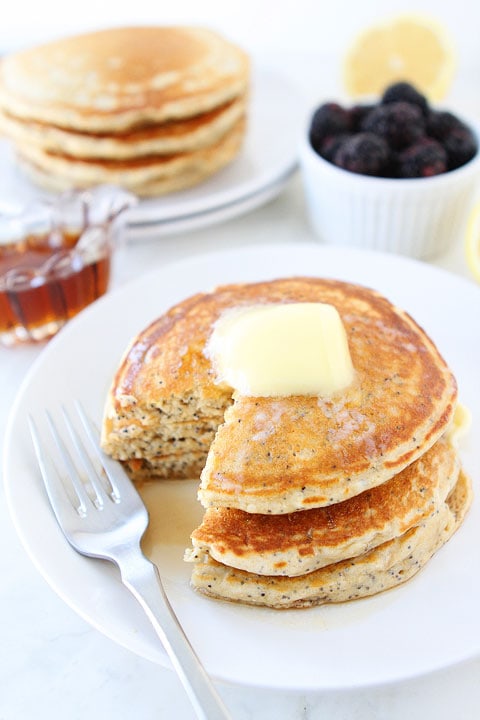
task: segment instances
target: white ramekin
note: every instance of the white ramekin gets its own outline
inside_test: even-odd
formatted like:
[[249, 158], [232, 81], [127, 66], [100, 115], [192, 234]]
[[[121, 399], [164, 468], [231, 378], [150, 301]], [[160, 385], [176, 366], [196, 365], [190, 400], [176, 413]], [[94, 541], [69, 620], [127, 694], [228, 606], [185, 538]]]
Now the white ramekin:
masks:
[[466, 223], [480, 187], [480, 150], [471, 161], [458, 169], [430, 178], [400, 179], [380, 178], [356, 174], [337, 167], [322, 158], [313, 150], [306, 132], [300, 147], [300, 163], [308, 211], [314, 231], [321, 241], [331, 244], [353, 246], [401, 254], [417, 258], [429, 259], [442, 254], [455, 243], [463, 240]]

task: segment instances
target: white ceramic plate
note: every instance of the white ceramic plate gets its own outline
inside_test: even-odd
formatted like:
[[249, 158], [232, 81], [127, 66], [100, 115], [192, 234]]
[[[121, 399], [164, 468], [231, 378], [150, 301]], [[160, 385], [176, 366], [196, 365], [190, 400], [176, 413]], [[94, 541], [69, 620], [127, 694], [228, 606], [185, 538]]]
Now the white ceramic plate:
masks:
[[[475, 422], [462, 450], [465, 467], [474, 478], [477, 495], [480, 466], [478, 371], [480, 336], [474, 329], [472, 311], [480, 306], [480, 289], [460, 278], [415, 261], [396, 256], [314, 245], [268, 245], [203, 255], [160, 268], [98, 301], [69, 323], [46, 348], [28, 375], [12, 410], [5, 445], [5, 481], [9, 505], [19, 535], [38, 569], [66, 602], [102, 632], [138, 654], [162, 664], [168, 661], [144, 615], [120, 582], [114, 566], [77, 555], [62, 537], [44, 494], [28, 434], [26, 416], [76, 396], [99, 421], [105, 396], [112, 374], [129, 339], [172, 304], [189, 295], [222, 282], [247, 281], [299, 274], [337, 277], [375, 287], [412, 314], [436, 342], [458, 378], [461, 398], [471, 408]], [[207, 600], [189, 589], [189, 566], [181, 560], [192, 525], [201, 515], [192, 484], [170, 482], [159, 490], [168, 520], [158, 552], [169, 598], [212, 677], [238, 683], [287, 689], [325, 689], [357, 687], [409, 678], [467, 659], [480, 652], [478, 548], [480, 544], [480, 508], [478, 498], [461, 529], [416, 577], [397, 589], [372, 598], [336, 606], [282, 612]]]
[[[243, 147], [238, 157], [227, 167], [196, 187], [154, 199], [145, 199], [129, 211], [128, 224], [135, 235], [148, 233], [148, 225], [155, 225], [155, 236], [163, 233], [156, 230], [174, 231], [177, 222], [181, 225], [188, 221], [188, 228], [204, 226], [210, 221], [217, 222], [216, 211], [228, 211], [228, 217], [241, 214], [253, 207], [251, 203], [258, 193], [257, 205], [268, 200], [272, 195], [265, 192], [269, 187], [279, 193], [282, 186], [281, 180], [286, 180], [296, 167], [298, 144], [306, 114], [306, 104], [294, 86], [278, 71], [259, 66], [253, 72], [247, 131]], [[20, 206], [37, 197], [45, 195], [26, 180], [15, 163], [14, 152], [4, 140], [0, 146], [0, 210]]]
[[262, 189], [244, 197], [211, 210], [196, 213], [171, 220], [133, 225], [129, 227], [129, 239], [133, 243], [138, 240], [183, 233], [211, 226], [237, 217], [253, 210], [265, 204], [270, 200], [278, 196], [280, 192], [284, 189], [294, 172], [295, 168], [291, 168], [284, 176]]

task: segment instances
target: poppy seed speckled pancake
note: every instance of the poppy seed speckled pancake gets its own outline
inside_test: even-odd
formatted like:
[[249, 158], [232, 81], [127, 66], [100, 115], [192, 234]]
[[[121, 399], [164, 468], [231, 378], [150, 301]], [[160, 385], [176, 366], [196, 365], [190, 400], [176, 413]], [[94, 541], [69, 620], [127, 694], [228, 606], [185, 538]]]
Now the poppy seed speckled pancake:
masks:
[[342, 560], [360, 555], [374, 547], [401, 535], [438, 512], [457, 480], [460, 467], [455, 450], [447, 440], [441, 438], [430, 450], [392, 479], [374, 488], [335, 505], [282, 515], [258, 515], [231, 508], [211, 508], [207, 510], [201, 525], [192, 534], [193, 550], [187, 551], [186, 559], [194, 562], [209, 556], [225, 565], [263, 575], [301, 575]]
[[245, 93], [249, 74], [249, 62], [245, 52], [209, 29], [189, 27], [149, 27], [117, 27], [64, 38], [6, 56], [0, 63], [0, 108], [11, 116], [50, 124], [62, 128], [96, 132], [110, 132], [197, 115], [214, 109]]
[[438, 512], [404, 534], [381, 545], [357, 557], [332, 564], [305, 575], [294, 577], [264, 576], [231, 568], [210, 558], [205, 562], [195, 563], [192, 575], [192, 587], [201, 593], [213, 598], [275, 608], [309, 607], [329, 603], [342, 602], [369, 596], [397, 586], [414, 576], [449, 539], [461, 524], [472, 501], [471, 482], [462, 471], [457, 483], [448, 498]]
[[[196, 449], [208, 458], [201, 480], [200, 497], [204, 506], [229, 506], [255, 513], [286, 513], [340, 502], [388, 480], [427, 451], [444, 432], [452, 418], [457, 393], [455, 379], [436, 348], [422, 329], [407, 315], [374, 290], [336, 280], [304, 277], [227, 286], [183, 300], [134, 338], [113, 379], [105, 410], [102, 438], [103, 448], [115, 458], [135, 463], [130, 466], [131, 475], [170, 477], [170, 462], [174, 463], [177, 477], [193, 477], [198, 467], [199, 456], [190, 464], [188, 452], [199, 427], [205, 427], [203, 447]], [[217, 383], [212, 365], [204, 352], [215, 322], [226, 308], [281, 302], [326, 302], [336, 306], [345, 327], [355, 372], [354, 383], [335, 397], [237, 398], [232, 406], [232, 389]], [[182, 423], [183, 433], [180, 437], [171, 431]]]

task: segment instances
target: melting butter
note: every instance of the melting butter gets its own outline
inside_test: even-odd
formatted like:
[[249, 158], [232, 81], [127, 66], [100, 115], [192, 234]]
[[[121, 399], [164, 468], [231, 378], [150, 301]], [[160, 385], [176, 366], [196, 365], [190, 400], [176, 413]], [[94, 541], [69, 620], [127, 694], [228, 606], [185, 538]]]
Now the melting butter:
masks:
[[211, 359], [220, 382], [224, 382], [242, 394], [248, 396], [331, 395], [348, 386], [353, 380], [354, 372], [344, 326], [336, 308], [326, 303], [287, 303], [272, 305], [259, 305], [227, 311], [217, 322], [205, 352]]
[[454, 411], [454, 415], [451, 424], [447, 431], [447, 437], [448, 439], [454, 447], [458, 447], [460, 439], [469, 433], [472, 422], [472, 418], [470, 410], [466, 406], [459, 402], [458, 402]]

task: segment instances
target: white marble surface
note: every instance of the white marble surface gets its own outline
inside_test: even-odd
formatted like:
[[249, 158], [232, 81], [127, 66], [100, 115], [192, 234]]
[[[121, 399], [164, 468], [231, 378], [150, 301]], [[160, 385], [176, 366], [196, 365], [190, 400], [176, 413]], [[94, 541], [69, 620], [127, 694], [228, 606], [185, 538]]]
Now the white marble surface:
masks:
[[[0, 504], [0, 540], [3, 551], [0, 556], [0, 612], [2, 618], [0, 644], [0, 720], [125, 720], [134, 717], [138, 720], [168, 719], [191, 720], [193, 714], [173, 671], [152, 664], [117, 646], [88, 625], [58, 598], [37, 572], [18, 541], [3, 500]], [[220, 685], [219, 689], [236, 720], [321, 720], [418, 720], [477, 719], [480, 702], [480, 657], [465, 664], [406, 683], [346, 692], [300, 694]], [[157, 264], [199, 252], [249, 243], [290, 242], [295, 253], [295, 242], [312, 239], [306, 219], [299, 177], [295, 177], [280, 197], [250, 214], [224, 224], [179, 236], [173, 236], [141, 243], [130, 243], [119, 260], [115, 277], [116, 287]], [[18, 347], [13, 349], [0, 349], [0, 434], [3, 438], [9, 408], [22, 380], [41, 347]], [[460, 245], [435, 263], [463, 275], [467, 274]]]

